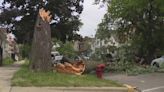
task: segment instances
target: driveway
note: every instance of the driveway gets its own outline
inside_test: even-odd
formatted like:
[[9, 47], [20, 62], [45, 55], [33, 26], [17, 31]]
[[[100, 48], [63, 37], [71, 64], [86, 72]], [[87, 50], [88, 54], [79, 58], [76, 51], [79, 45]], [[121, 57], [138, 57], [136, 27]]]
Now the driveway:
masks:
[[141, 92], [164, 92], [164, 73], [150, 73], [152, 74], [147, 74], [135, 76], [128, 76], [120, 74], [105, 74], [105, 79], [108, 79], [117, 81], [124, 84], [128, 84], [139, 88], [141, 90], [143, 91]]

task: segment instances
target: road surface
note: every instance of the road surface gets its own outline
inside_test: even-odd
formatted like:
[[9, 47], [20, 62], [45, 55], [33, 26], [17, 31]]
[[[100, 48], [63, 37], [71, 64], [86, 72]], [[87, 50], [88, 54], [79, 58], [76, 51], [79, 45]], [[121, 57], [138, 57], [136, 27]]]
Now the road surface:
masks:
[[135, 76], [129, 76], [121, 74], [112, 74], [108, 73], [110, 74], [105, 74], [104, 78], [107, 79], [114, 80], [124, 84], [128, 84], [139, 88], [142, 92], [164, 92], [164, 73], [156, 73], [146, 74]]

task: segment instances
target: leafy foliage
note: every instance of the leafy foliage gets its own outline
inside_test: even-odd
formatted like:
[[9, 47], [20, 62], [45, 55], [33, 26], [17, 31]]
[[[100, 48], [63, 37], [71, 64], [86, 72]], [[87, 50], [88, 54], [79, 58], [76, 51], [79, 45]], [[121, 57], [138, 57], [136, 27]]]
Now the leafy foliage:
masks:
[[[105, 40], [106, 38], [110, 38], [110, 31], [108, 26], [108, 22], [107, 24], [105, 20], [102, 20], [102, 24], [101, 22], [98, 26], [98, 28], [96, 33], [96, 37], [102, 40]], [[107, 33], [108, 33], [108, 34], [107, 35]]]
[[10, 65], [14, 63], [14, 61], [9, 57], [7, 57], [3, 59], [3, 65]]
[[76, 56], [76, 53], [73, 47], [73, 43], [71, 42], [67, 42], [65, 43], [60, 43], [60, 47], [57, 48], [57, 52], [58, 51], [65, 56], [70, 57], [68, 58], [72, 58]]
[[22, 58], [29, 58], [29, 51], [31, 50], [31, 46], [28, 44], [24, 44], [20, 46], [20, 52], [22, 56]]
[[[164, 9], [164, 4], [163, 0], [139, 0], [141, 1], [135, 0], [107, 0], [108, 10], [101, 24], [99, 24], [98, 33], [99, 33], [98, 37], [102, 37], [106, 38], [111, 37], [108, 35], [116, 35], [119, 42], [123, 44], [129, 44], [132, 49], [129, 50], [133, 50], [131, 54], [135, 54], [139, 55], [145, 59], [145, 63], [150, 63], [152, 59], [153, 59], [157, 52], [156, 53], [157, 50], [161, 52], [161, 54], [164, 50], [163, 48], [164, 44], [164, 26], [163, 28], [164, 22]], [[103, 34], [106, 33], [106, 35]], [[129, 55], [125, 56], [128, 57], [128, 56]], [[112, 29], [112, 33], [111, 31]]]
[[19, 42], [31, 42], [33, 36], [33, 32], [35, 23], [39, 8], [44, 7], [45, 9], [50, 11], [53, 17], [52, 16], [52, 20], [53, 20], [51, 24], [52, 30], [52, 36], [57, 38], [63, 41], [67, 40], [71, 40], [73, 37], [75, 32], [79, 30], [80, 25], [82, 25], [82, 24], [79, 19], [79, 14], [82, 12], [83, 8], [83, 4], [82, 6], [83, 0], [44, 0], [44, 3], [43, 0], [4, 0], [3, 5], [2, 12], [0, 16], [2, 26], [3, 25], [7, 25], [11, 27], [12, 29], [16, 34]]

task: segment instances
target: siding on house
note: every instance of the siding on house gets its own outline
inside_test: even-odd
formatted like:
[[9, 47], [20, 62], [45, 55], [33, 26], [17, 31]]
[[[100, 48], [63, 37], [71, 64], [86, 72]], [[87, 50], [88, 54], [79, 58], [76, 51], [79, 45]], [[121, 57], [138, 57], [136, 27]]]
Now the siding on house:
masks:
[[[10, 34], [7, 33], [7, 29], [3, 28], [0, 28], [0, 44], [1, 42], [0, 46], [2, 47], [3, 51], [3, 58], [10, 57], [12, 51], [13, 53], [13, 50], [15, 54], [15, 52], [19, 53], [19, 49], [17, 44], [14, 39], [9, 39], [8, 36], [11, 37], [11, 34], [14, 36], [15, 36], [15, 35], [11, 33]], [[14, 40], [14, 44], [13, 42]]]
[[[91, 45], [92, 53], [94, 53], [96, 48], [106, 47], [111, 46], [119, 47], [120, 44], [117, 42], [114, 36], [111, 36], [109, 39], [101, 40], [97, 38], [93, 38], [95, 39], [93, 40]], [[107, 50], [107, 52], [108, 52], [108, 51]]]

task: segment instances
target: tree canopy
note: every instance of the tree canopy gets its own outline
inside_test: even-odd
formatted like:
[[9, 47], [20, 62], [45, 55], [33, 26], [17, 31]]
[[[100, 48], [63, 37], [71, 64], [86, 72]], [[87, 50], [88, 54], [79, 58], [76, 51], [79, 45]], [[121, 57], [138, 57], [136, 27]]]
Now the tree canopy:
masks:
[[[127, 42], [131, 44], [132, 50], [134, 54], [138, 54], [145, 58], [148, 64], [153, 58], [156, 53], [157, 49], [162, 52], [163, 50], [164, 52], [163, 46], [164, 48], [164, 1], [162, 0], [104, 0], [107, 2], [108, 8], [107, 13], [106, 13], [102, 22], [99, 26], [97, 34], [100, 38], [104, 31], [107, 31], [105, 36], [104, 34], [103, 37], [105, 38], [110, 36], [108, 35], [107, 34], [107, 33], [111, 35], [111, 30], [112, 32], [112, 33], [117, 34], [117, 37], [121, 40], [122, 43], [126, 43]], [[101, 1], [103, 0], [99, 0], [97, 1]]]
[[35, 21], [36, 23], [36, 18], [40, 7], [41, 8], [42, 7], [51, 12], [52, 18], [51, 26], [52, 32], [52, 37], [55, 37], [63, 41], [67, 40], [71, 40], [74, 36], [74, 35], [79, 29], [79, 27], [83, 24], [80, 22], [79, 15], [83, 9], [83, 0], [4, 0], [3, 3], [3, 7], [1, 8], [2, 12], [0, 16], [1, 21], [1, 25], [6, 25], [10, 26], [18, 38], [18, 41], [26, 43], [27, 42], [31, 42], [33, 36]]

